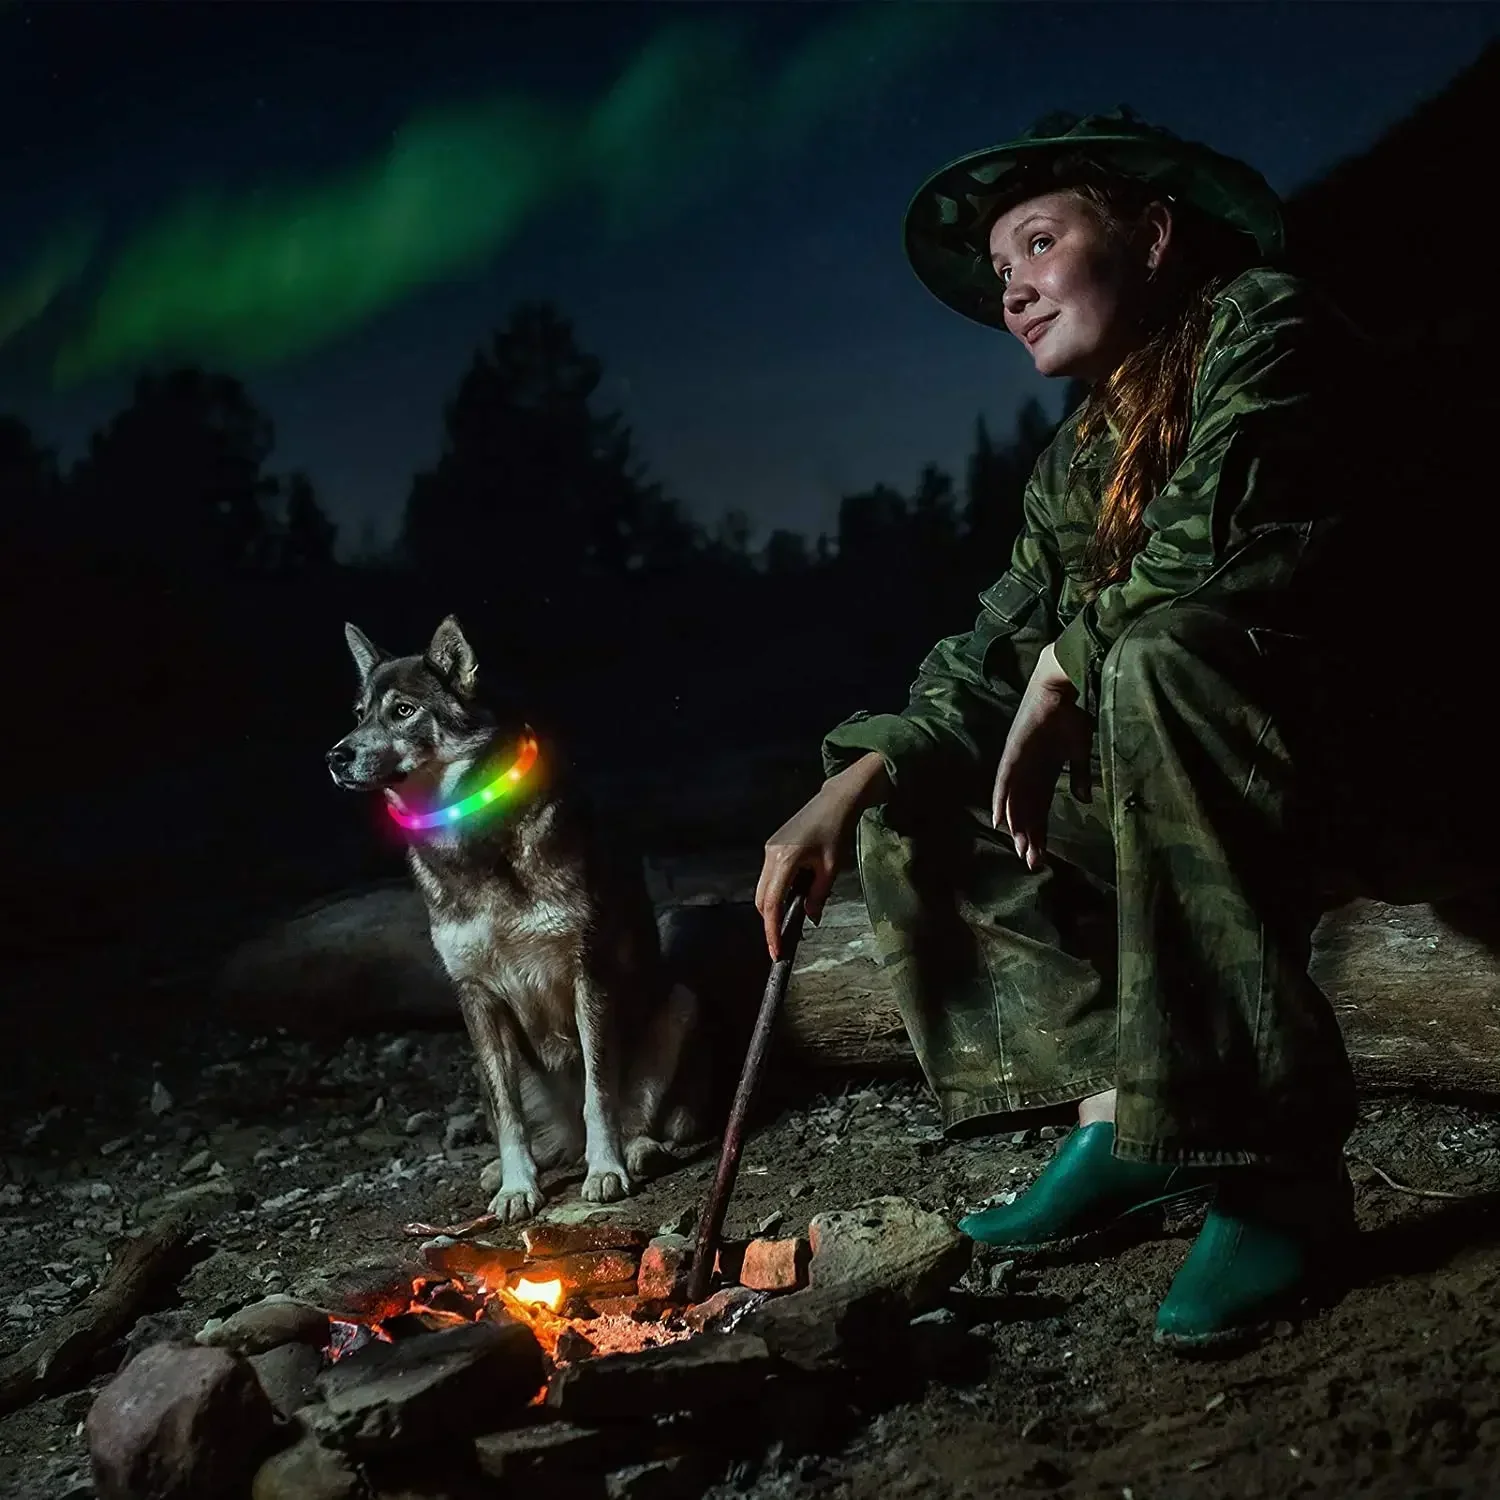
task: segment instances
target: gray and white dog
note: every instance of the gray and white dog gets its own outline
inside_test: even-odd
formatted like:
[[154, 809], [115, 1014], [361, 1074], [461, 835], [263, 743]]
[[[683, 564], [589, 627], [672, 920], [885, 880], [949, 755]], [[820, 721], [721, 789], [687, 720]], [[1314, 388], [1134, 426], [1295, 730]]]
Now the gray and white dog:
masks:
[[[502, 1179], [489, 1208], [505, 1222], [524, 1221], [543, 1206], [540, 1172], [584, 1158], [583, 1198], [606, 1203], [629, 1195], [636, 1181], [670, 1164], [699, 1131], [680, 1063], [698, 1024], [698, 1002], [684, 985], [667, 985], [656, 921], [640, 864], [611, 841], [544, 741], [532, 768], [479, 813], [409, 834], [408, 864], [427, 905], [434, 946], [455, 985], [495, 1127]], [[360, 678], [355, 727], [326, 753], [336, 784], [351, 790], [379, 790], [398, 813], [445, 808], [493, 783], [518, 758], [529, 732], [521, 716], [481, 699], [474, 652], [455, 618], [444, 619], [424, 654], [392, 658], [351, 624], [344, 629]]]

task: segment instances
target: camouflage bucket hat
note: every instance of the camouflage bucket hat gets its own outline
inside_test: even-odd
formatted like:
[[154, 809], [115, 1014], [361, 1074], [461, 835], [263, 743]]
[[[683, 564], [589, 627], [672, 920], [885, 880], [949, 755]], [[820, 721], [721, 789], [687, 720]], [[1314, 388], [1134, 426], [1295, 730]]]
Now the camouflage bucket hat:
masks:
[[1279, 260], [1285, 244], [1281, 201], [1259, 172], [1245, 163], [1151, 125], [1125, 107], [1111, 113], [1088, 116], [1052, 113], [1015, 140], [963, 156], [933, 173], [915, 194], [904, 217], [903, 236], [906, 255], [921, 282], [947, 306], [986, 326], [1003, 327], [1002, 288], [990, 263], [987, 237], [997, 215], [1024, 199], [1087, 180], [1125, 178], [1142, 183], [1245, 235], [1265, 262]]

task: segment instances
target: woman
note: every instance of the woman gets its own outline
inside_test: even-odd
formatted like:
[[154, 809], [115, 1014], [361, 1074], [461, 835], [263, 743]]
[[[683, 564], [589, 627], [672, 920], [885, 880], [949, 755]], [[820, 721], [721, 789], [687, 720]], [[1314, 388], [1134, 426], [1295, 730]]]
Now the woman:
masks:
[[[1194, 1194], [1212, 1198], [1203, 1228], [1157, 1316], [1159, 1342], [1194, 1348], [1241, 1336], [1303, 1301], [1338, 1268], [1352, 1229], [1352, 1195], [1340, 1152], [1355, 1113], [1351, 1075], [1333, 1012], [1307, 974], [1312, 929], [1329, 899], [1329, 815], [1351, 717], [1327, 709], [1356, 554], [1351, 525], [1362, 489], [1351, 377], [1365, 359], [1352, 330], [1302, 282], [1276, 268], [1283, 238], [1279, 200], [1253, 169], [1122, 113], [1079, 120], [1052, 116], [1019, 139], [945, 166], [920, 189], [906, 214], [905, 247], [919, 277], [949, 307], [1018, 338], [1042, 374], [1086, 381], [1090, 394], [1039, 461], [1026, 490], [1024, 527], [972, 630], [933, 648], [901, 714], [856, 714], [825, 739], [825, 786], [769, 840], [757, 898], [774, 955], [777, 913], [797, 869], [814, 871], [808, 911], [818, 915], [852, 831], [869, 915], [919, 1059], [941, 1105], [945, 1127], [1077, 1101], [1079, 1125], [1024, 1196], [961, 1221], [969, 1236], [1015, 1251], [1099, 1244], [1132, 1213]], [[1114, 931], [1096, 940], [1112, 894]]]

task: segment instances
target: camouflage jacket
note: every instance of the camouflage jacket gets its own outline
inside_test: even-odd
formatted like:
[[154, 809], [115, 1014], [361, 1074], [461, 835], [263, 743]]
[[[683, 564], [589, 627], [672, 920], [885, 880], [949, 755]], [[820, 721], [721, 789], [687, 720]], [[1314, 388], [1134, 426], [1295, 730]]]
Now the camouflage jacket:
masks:
[[1003, 577], [980, 595], [980, 616], [969, 632], [940, 641], [925, 659], [901, 713], [856, 713], [825, 737], [822, 761], [829, 776], [872, 750], [883, 754], [894, 786], [961, 783], [986, 795], [1020, 696], [1043, 647], [1051, 642], [1086, 711], [1097, 715], [1100, 668], [1112, 644], [1136, 616], [1190, 596], [1266, 628], [1305, 632], [1326, 628], [1337, 614], [1349, 569], [1338, 564], [1351, 506], [1364, 490], [1355, 466], [1375, 450], [1351, 428], [1352, 415], [1367, 404], [1349, 400], [1362, 355], [1357, 333], [1315, 290], [1291, 275], [1259, 267], [1238, 277], [1221, 291], [1193, 395], [1190, 430], [1183, 459], [1143, 512], [1148, 539], [1125, 578], [1089, 599], [1080, 575], [1114, 441], [1107, 432], [1080, 447], [1077, 414], [1064, 422], [1031, 474], [1024, 496], [1024, 522]]

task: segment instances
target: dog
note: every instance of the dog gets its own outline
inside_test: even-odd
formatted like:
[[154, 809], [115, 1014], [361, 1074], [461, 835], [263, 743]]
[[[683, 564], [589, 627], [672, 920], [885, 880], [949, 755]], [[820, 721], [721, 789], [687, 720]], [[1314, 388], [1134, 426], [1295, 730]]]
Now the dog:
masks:
[[[667, 983], [659, 932], [641, 864], [607, 834], [581, 790], [571, 783], [556, 746], [537, 736], [511, 707], [491, 703], [479, 692], [476, 656], [456, 619], [447, 617], [421, 655], [392, 657], [352, 624], [344, 632], [360, 678], [354, 726], [325, 755], [334, 782], [351, 791], [380, 791], [398, 823], [436, 817], [435, 826], [409, 829], [407, 859], [428, 911], [433, 945], [455, 987], [495, 1132], [502, 1180], [488, 1207], [502, 1223], [523, 1222], [543, 1207], [540, 1173], [584, 1158], [583, 1199], [614, 1202], [700, 1145], [685, 1054], [698, 1028], [699, 1004], [692, 989]], [[472, 814], [447, 812], [467, 796], [481, 804]]]

